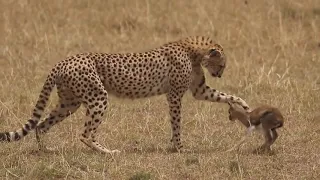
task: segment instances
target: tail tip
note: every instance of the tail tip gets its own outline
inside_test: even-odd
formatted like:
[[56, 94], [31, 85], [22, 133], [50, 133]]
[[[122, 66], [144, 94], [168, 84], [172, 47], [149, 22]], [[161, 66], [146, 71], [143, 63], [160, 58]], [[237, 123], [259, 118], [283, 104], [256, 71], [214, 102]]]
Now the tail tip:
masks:
[[9, 132], [4, 132], [6, 133], [0, 133], [0, 141], [10, 141], [10, 136]]

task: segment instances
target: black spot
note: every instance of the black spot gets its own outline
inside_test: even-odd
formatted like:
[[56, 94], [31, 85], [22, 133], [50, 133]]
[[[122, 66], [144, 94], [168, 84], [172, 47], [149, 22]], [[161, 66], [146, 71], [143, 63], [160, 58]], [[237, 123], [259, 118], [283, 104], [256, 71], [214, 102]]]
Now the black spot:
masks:
[[14, 139], [15, 140], [19, 140], [21, 138], [19, 134], [17, 133], [19, 132], [15, 132]]
[[197, 94], [198, 90], [196, 87], [194, 94], [194, 96]]
[[25, 129], [29, 131], [30, 129], [30, 128], [29, 124], [25, 124]]
[[5, 132], [7, 133], [0, 133], [0, 141], [9, 141], [10, 143], [10, 138], [9, 140], [10, 135], [9, 132]]
[[222, 98], [218, 96], [216, 101], [220, 101], [221, 99]]
[[34, 117], [39, 118], [41, 117], [39, 114], [34, 112], [33, 115]]
[[[29, 122], [28, 123], [31, 125], [31, 129], [33, 129], [37, 124], [37, 122], [31, 119], [27, 121]], [[39, 116], [40, 118], [40, 115]]]
[[43, 111], [45, 109], [43, 107], [36, 105], [36, 108], [39, 110]]
[[205, 83], [205, 77], [203, 76], [199, 84], [199, 87], [202, 87]]

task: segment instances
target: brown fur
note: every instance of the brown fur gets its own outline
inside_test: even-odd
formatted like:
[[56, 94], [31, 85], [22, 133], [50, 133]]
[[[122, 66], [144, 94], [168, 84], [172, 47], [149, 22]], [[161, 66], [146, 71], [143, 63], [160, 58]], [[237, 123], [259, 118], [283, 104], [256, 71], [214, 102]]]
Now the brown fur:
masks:
[[[270, 146], [274, 143], [278, 136], [276, 129], [282, 127], [284, 122], [284, 118], [280, 111], [276, 108], [268, 105], [263, 105], [256, 108], [250, 112], [245, 111], [243, 108], [235, 104], [228, 103], [230, 107], [229, 110], [229, 120], [233, 121], [237, 119], [245, 126], [249, 129], [249, 133], [254, 130], [256, 129], [261, 130], [261, 131], [264, 136], [265, 140], [264, 144], [260, 146], [257, 150], [265, 150], [269, 151], [271, 150]], [[237, 147], [242, 144], [245, 139], [243, 139], [235, 146]], [[232, 148], [233, 149], [236, 147]]]

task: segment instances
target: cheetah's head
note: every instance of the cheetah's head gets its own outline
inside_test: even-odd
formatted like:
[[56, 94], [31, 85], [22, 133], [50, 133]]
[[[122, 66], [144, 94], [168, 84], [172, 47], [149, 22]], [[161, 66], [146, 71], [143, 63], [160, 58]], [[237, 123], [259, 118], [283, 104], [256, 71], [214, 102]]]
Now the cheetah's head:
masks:
[[206, 50], [205, 50], [204, 54], [205, 53], [202, 60], [202, 64], [209, 72], [213, 77], [217, 77], [221, 78], [222, 75], [226, 66], [226, 59], [222, 46], [218, 44], [214, 44], [213, 46]]

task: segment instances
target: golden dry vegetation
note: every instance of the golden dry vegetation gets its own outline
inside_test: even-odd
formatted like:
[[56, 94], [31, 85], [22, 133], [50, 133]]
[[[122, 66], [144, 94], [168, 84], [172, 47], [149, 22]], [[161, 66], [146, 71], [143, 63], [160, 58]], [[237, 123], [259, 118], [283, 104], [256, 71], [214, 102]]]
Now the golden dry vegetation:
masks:
[[[83, 108], [69, 118], [52, 128], [44, 138], [48, 146], [57, 149], [51, 153], [38, 152], [34, 132], [18, 142], [10, 143], [1, 143], [0, 154], [0, 179], [171, 179], [320, 179], [320, 5], [319, 0], [268, 0], [228, 0], [222, 1], [198, 0], [179, 1], [161, 0], [157, 1], [139, 0], [96, 0], [92, 1], [76, 0], [0, 0], [0, 28], [0, 131], [14, 130], [22, 126], [30, 116], [48, 71], [56, 63], [69, 55], [88, 51], [101, 52], [137, 52], [160, 46], [164, 43], [192, 35], [205, 35], [211, 37], [224, 46], [228, 59], [227, 69], [221, 79], [207, 77], [207, 83], [216, 89], [242, 97], [253, 107], [262, 103], [271, 104], [280, 108], [286, 118], [284, 128], [279, 131], [280, 136], [274, 145], [274, 153], [270, 155], [259, 155], [252, 153], [253, 149], [261, 143], [262, 139], [256, 136], [243, 145], [239, 152], [225, 152], [241, 138], [245, 129], [238, 123], [232, 123], [228, 120], [227, 105], [194, 100], [190, 93], [185, 95], [182, 114], [183, 122], [182, 135], [184, 146], [192, 152], [177, 154], [168, 151], [171, 130], [167, 111], [168, 107], [164, 96], [131, 101], [111, 97], [107, 118], [99, 129], [99, 141], [112, 149], [119, 149], [123, 152], [117, 156], [102, 155], [86, 147], [78, 138], [83, 129]], [[54, 106], [58, 96], [53, 92], [46, 113]]]

